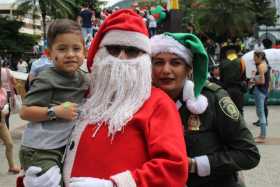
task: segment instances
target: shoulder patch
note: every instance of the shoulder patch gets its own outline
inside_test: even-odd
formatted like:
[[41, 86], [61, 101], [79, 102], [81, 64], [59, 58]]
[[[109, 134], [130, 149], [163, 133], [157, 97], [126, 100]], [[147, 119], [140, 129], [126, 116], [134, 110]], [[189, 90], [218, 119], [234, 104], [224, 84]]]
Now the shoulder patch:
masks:
[[230, 97], [227, 96], [222, 98], [219, 101], [219, 105], [222, 110], [224, 113], [226, 115], [232, 119], [234, 120], [238, 120], [240, 116], [240, 113], [237, 108], [233, 102], [230, 98]]
[[210, 90], [214, 92], [222, 88], [222, 87], [218, 85], [215, 83], [209, 82], [211, 81], [207, 81], [205, 84], [205, 87]]

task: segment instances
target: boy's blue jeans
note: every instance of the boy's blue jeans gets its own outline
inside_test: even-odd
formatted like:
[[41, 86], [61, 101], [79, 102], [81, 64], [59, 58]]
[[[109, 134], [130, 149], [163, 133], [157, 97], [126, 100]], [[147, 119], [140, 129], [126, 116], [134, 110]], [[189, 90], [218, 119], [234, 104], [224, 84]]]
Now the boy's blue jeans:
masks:
[[266, 137], [266, 123], [267, 123], [265, 115], [264, 107], [266, 95], [262, 92], [256, 87], [254, 89], [254, 95], [256, 107], [256, 112], [259, 119], [260, 125], [260, 131], [261, 129], [260, 136], [262, 137]]

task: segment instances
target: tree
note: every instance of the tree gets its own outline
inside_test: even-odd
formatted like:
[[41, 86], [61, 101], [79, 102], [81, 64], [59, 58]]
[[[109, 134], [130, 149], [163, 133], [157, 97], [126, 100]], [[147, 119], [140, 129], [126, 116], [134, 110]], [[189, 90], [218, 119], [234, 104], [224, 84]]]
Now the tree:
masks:
[[[0, 36], [0, 53], [6, 52], [15, 54], [15, 53], [19, 54], [24, 52], [29, 51], [31, 52], [32, 48], [34, 45], [36, 40], [36, 36], [25, 34], [19, 33], [19, 29], [22, 27], [23, 23], [19, 21], [15, 20], [8, 20], [10, 19], [4, 17], [0, 17], [0, 29], [1, 27]], [[17, 44], [21, 43], [20, 44], [20, 45]]]
[[207, 33], [211, 33], [217, 36], [223, 36], [224, 38], [231, 37], [241, 37], [247, 34], [255, 31], [255, 26], [263, 24], [268, 25], [274, 25], [277, 19], [275, 7], [271, 7], [271, 0], [226, 0], [228, 1], [220, 0], [181, 0], [181, 6], [184, 13], [184, 22], [186, 23], [191, 22], [196, 25], [196, 29]]
[[222, 0], [207, 0], [203, 1], [200, 1], [200, 5], [192, 10], [193, 17], [199, 26], [199, 29], [205, 32], [211, 32], [217, 35], [226, 37], [234, 37], [242, 35], [242, 33], [250, 31], [254, 17], [254, 13], [249, 9], [250, 5], [250, 1], [246, 0], [230, 0], [226, 1]]
[[145, 8], [143, 7], [148, 8], [155, 7], [159, 5], [163, 6], [163, 7], [168, 3], [163, 0], [139, 0], [138, 2], [138, 6], [142, 8]]
[[271, 7], [271, 1], [269, 0], [249, 0], [251, 1], [251, 5], [250, 10], [255, 13], [255, 23], [258, 25], [266, 25], [270, 26], [275, 25], [275, 24], [277, 20], [276, 8], [275, 7]]
[[46, 39], [46, 19], [47, 15], [51, 17], [58, 18], [64, 18], [69, 17], [73, 15], [73, 7], [75, 7], [75, 5], [74, 1], [70, 0], [19, 0], [13, 5], [17, 7], [18, 14], [19, 13], [23, 15], [27, 14], [31, 12], [33, 16], [33, 21], [36, 16], [37, 13], [40, 12], [42, 18], [43, 32], [43, 37], [45, 41]]

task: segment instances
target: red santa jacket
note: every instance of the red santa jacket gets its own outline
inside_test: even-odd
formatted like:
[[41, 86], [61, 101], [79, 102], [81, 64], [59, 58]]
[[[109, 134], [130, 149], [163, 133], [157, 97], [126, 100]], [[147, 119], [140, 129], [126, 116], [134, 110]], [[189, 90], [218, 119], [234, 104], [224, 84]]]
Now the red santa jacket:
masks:
[[188, 173], [187, 157], [181, 121], [175, 105], [171, 99], [167, 95], [157, 88], [153, 88], [150, 97], [122, 130], [115, 135], [113, 139], [108, 134], [108, 130], [107, 125], [101, 126], [94, 138], [93, 134], [97, 126], [95, 124], [77, 125], [72, 135], [72, 140], [68, 149], [64, 167], [64, 179], [67, 187], [71, 177], [93, 177], [105, 179], [113, 179], [119, 187], [182, 187], [186, 184]]

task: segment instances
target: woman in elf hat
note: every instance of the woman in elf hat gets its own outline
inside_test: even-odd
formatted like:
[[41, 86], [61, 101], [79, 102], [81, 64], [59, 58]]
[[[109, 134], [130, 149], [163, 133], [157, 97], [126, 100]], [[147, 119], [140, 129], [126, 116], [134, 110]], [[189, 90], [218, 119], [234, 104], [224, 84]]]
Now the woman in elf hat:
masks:
[[189, 177], [187, 187], [233, 187], [237, 186], [237, 171], [254, 168], [259, 162], [260, 156], [251, 133], [246, 126], [242, 116], [226, 92], [220, 86], [206, 81], [207, 77], [208, 61], [206, 52], [200, 40], [194, 35], [186, 33], [165, 33], [151, 38], [153, 74], [153, 84], [163, 90], [175, 101], [185, 128], [185, 138], [187, 145], [189, 168]]

